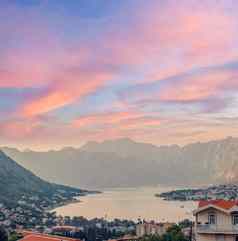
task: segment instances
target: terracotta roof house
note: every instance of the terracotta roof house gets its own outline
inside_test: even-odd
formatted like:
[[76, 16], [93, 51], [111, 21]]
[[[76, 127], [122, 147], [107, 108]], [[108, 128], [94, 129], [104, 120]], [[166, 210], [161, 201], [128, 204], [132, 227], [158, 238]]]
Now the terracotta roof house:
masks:
[[195, 225], [195, 237], [196, 241], [238, 241], [238, 201], [216, 200], [210, 200], [208, 201], [200, 201], [197, 209], [193, 213], [196, 218]]
[[22, 233], [24, 237], [18, 241], [81, 241], [78, 239], [73, 239], [71, 238], [58, 236], [50, 235], [43, 234], [31, 232], [24, 232]]

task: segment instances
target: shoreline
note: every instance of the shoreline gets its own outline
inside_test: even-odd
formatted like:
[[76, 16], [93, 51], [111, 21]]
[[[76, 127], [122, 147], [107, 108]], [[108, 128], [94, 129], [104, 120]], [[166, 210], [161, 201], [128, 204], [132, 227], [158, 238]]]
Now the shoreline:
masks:
[[68, 200], [66, 200], [62, 202], [58, 203], [54, 205], [52, 205], [44, 209], [45, 212], [54, 212], [55, 209], [58, 208], [71, 204], [83, 202], [80, 199], [80, 197], [82, 197], [95, 194], [100, 194], [104, 192], [100, 191], [88, 191], [84, 193], [80, 193], [79, 195], [75, 196], [72, 198]]
[[[193, 219], [192, 212], [195, 208], [197, 204], [193, 202], [188, 202], [183, 209], [180, 207], [183, 203], [173, 203], [154, 198], [154, 190], [158, 190], [157, 188], [141, 189], [135, 189], [127, 188], [124, 190], [115, 190], [105, 191], [103, 195], [93, 195], [89, 196], [85, 199], [79, 200], [83, 203], [72, 205], [68, 205], [55, 210], [57, 215], [74, 217], [75, 216], [82, 216], [88, 219], [99, 218], [106, 218], [107, 220], [120, 219], [134, 220], [135, 221], [140, 217], [147, 219], [145, 220], [170, 221], [177, 222], [187, 218]], [[146, 199], [150, 202], [151, 207], [148, 207]], [[149, 212], [143, 211], [148, 208]], [[97, 206], [100, 205], [100, 208]], [[168, 211], [164, 210], [168, 209]]]
[[59, 203], [46, 208], [45, 209], [44, 211], [47, 212], [54, 212], [55, 209], [60, 207], [75, 203], [78, 203], [82, 201], [78, 199], [73, 199], [75, 200], [69, 200], [62, 202]]

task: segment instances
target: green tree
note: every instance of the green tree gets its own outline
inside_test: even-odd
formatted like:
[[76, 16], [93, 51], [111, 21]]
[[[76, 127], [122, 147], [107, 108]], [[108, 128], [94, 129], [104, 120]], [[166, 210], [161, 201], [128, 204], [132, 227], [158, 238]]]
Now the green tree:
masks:
[[179, 223], [179, 226], [182, 228], [187, 228], [192, 226], [192, 221], [188, 219], [186, 219], [182, 221]]
[[184, 235], [182, 231], [180, 226], [176, 225], [175, 225], [171, 227], [170, 227], [165, 234], [161, 235], [162, 236], [156, 235], [148, 235], [143, 237], [142, 241], [188, 241], [186, 237]]
[[152, 235], [145, 235], [142, 239], [141, 241], [161, 241], [161, 237], [158, 235], [154, 234]]
[[15, 233], [11, 233], [9, 236], [9, 237], [8, 241], [16, 241], [22, 238], [23, 238], [23, 236], [14, 232]]
[[186, 237], [184, 235], [181, 229], [178, 225], [173, 225], [175, 226], [170, 227], [167, 231], [162, 237], [162, 241], [188, 241]]
[[6, 231], [3, 226], [0, 226], [0, 241], [8, 241], [8, 235]]

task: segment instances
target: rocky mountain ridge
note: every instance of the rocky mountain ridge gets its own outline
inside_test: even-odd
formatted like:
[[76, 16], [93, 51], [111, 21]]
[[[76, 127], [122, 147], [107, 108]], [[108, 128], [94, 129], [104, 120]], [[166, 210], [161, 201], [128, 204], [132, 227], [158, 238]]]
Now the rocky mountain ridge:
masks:
[[16, 149], [8, 148], [2, 148], [9, 156], [41, 177], [54, 182], [76, 186], [82, 186], [86, 188], [121, 187], [130, 186], [153, 185], [159, 184], [173, 185], [201, 185], [237, 182], [238, 178], [238, 138], [229, 137], [222, 140], [211, 141], [206, 143], [194, 143], [181, 147], [177, 145], [165, 146], [157, 146], [150, 144], [136, 142], [127, 138], [100, 142], [90, 142], [79, 148], [68, 147], [58, 151], [39, 152], [31, 151], [20, 151]]

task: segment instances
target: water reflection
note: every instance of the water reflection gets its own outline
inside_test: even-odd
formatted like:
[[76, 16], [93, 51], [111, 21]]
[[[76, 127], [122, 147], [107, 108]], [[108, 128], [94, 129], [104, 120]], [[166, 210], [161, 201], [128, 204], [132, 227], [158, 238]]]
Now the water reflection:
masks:
[[166, 191], [171, 189], [159, 187], [143, 187], [139, 188], [121, 188], [106, 190], [101, 194], [91, 195], [80, 198], [82, 202], [70, 204], [56, 209], [54, 210], [59, 214], [65, 216], [83, 216], [88, 218], [103, 217], [110, 219], [118, 218], [123, 219], [131, 219], [136, 221], [139, 217], [148, 220], [176, 222], [180, 221], [186, 218], [193, 219], [192, 210], [196, 208], [196, 202], [165, 201], [154, 196], [155, 193]]

